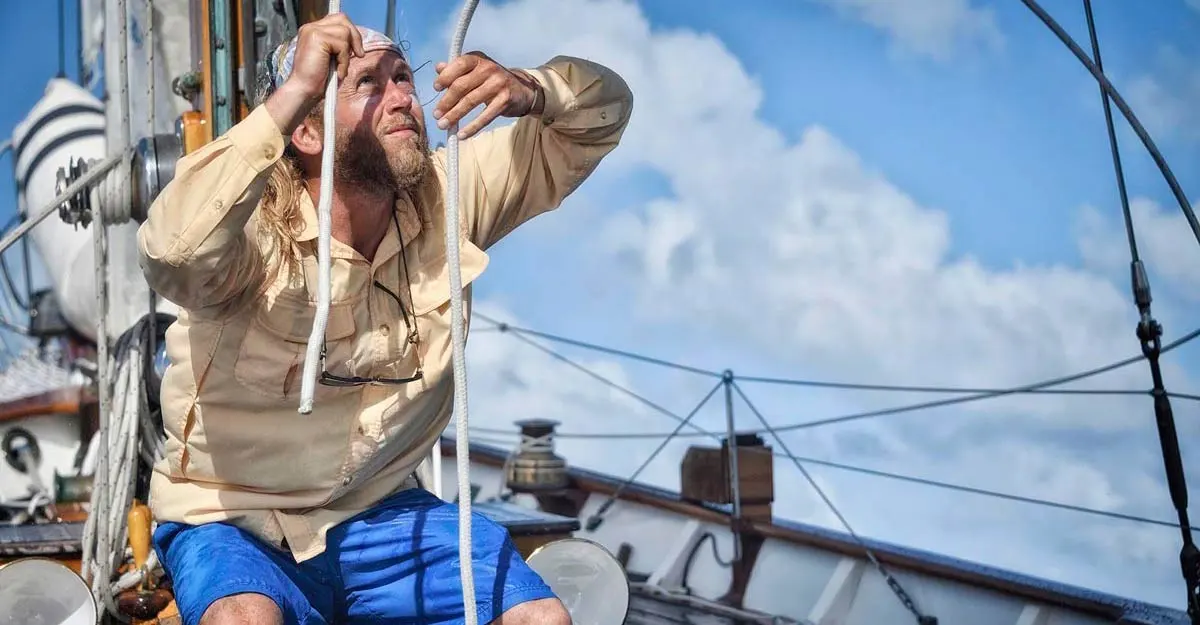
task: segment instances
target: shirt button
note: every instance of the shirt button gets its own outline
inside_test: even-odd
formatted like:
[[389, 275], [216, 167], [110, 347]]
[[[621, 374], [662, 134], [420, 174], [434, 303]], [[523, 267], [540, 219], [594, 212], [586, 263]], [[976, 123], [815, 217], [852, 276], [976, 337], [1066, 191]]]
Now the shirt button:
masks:
[[267, 158], [272, 160], [275, 156], [275, 151], [273, 147], [269, 146], [265, 146], [263, 149], [263, 155]]
[[218, 199], [214, 201], [213, 205], [215, 209], [222, 209], [224, 205], [222, 200]]
[[387, 336], [389, 333], [390, 329], [388, 325], [384, 324], [380, 326], [379, 331], [383, 336]]
[[350, 476], [346, 476], [343, 480], [343, 485], [349, 485], [352, 481], [352, 477]]

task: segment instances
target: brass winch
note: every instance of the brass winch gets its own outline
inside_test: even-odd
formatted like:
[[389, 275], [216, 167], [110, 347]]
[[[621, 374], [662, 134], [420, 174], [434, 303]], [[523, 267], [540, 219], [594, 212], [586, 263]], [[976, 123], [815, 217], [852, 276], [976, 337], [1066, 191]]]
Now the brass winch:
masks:
[[544, 419], [529, 419], [515, 422], [521, 431], [520, 447], [513, 458], [506, 463], [505, 479], [509, 489], [517, 493], [537, 493], [565, 489], [569, 483], [566, 461], [554, 453], [553, 438], [555, 428], [560, 422]]

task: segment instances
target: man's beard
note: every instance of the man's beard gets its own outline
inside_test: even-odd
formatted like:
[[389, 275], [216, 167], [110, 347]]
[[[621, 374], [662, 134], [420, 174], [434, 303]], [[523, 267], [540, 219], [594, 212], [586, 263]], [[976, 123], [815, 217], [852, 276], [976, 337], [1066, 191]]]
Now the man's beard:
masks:
[[335, 179], [340, 183], [354, 185], [365, 191], [385, 189], [399, 193], [415, 189], [431, 171], [432, 164], [427, 137], [422, 128], [414, 128], [416, 135], [404, 141], [404, 146], [395, 148], [390, 152], [383, 146], [378, 136], [368, 129], [339, 131], [336, 138], [334, 170]]

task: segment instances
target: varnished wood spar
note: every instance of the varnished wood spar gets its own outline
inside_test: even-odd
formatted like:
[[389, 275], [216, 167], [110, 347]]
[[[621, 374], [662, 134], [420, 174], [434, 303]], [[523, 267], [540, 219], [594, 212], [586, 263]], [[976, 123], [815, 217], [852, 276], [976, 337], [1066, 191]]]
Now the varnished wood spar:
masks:
[[[193, 14], [192, 19], [193, 26], [199, 21], [200, 31], [200, 68], [202, 79], [202, 99], [200, 109], [202, 117], [202, 123], [192, 124], [193, 132], [200, 132], [201, 146], [213, 140], [214, 112], [212, 105], [214, 72], [211, 45], [211, 39], [212, 33], [209, 21], [210, 9], [210, 0], [198, 0], [199, 8], [199, 15]], [[193, 9], [197, 8], [194, 3]]]
[[[908, 570], [976, 587], [1021, 597], [1027, 601], [1075, 610], [1115, 621], [1124, 615], [1120, 607], [1083, 597], [1067, 595], [1050, 589], [1016, 580], [1005, 579], [963, 567], [956, 567], [953, 563], [928, 560], [893, 547], [877, 545], [871, 549], [883, 565]], [[622, 480], [572, 467], [569, 471], [572, 488], [588, 493], [606, 496], [615, 495], [618, 499], [674, 513], [704, 522], [728, 526], [731, 520], [729, 515], [719, 510], [686, 502], [676, 493], [638, 483], [629, 484], [618, 493]], [[796, 525], [755, 520], [746, 522], [746, 527], [763, 536], [798, 545], [807, 546], [855, 558], [864, 558], [863, 548], [852, 540], [813, 531], [809, 532]], [[508, 452], [474, 443], [470, 451], [472, 462], [503, 469]], [[455, 440], [444, 436], [441, 440], [441, 455], [453, 457], [455, 453]]]
[[0, 422], [8, 421], [43, 415], [58, 414], [76, 414], [91, 404], [96, 402], [95, 396], [88, 388], [81, 387], [67, 387], [7, 402], [0, 403]]

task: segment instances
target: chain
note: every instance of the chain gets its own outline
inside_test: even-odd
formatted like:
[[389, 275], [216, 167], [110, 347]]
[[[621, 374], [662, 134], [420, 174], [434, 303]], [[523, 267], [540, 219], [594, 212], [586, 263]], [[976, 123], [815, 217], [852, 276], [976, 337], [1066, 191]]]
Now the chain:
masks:
[[915, 616], [919, 625], [937, 625], [938, 622], [936, 616], [928, 616], [921, 613], [917, 608], [914, 602], [899, 583], [881, 564], [868, 549], [866, 551], [881, 574], [885, 578], [888, 585], [904, 606], [908, 610]]

